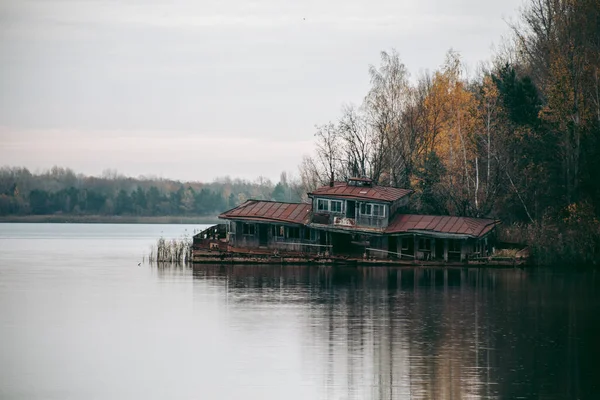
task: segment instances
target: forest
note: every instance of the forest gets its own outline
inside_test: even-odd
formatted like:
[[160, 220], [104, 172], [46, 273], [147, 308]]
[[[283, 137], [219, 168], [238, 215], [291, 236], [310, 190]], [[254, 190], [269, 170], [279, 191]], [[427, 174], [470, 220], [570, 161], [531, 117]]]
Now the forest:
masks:
[[250, 198], [279, 201], [300, 201], [300, 187], [288, 181], [286, 172], [281, 174], [280, 180], [276, 185], [264, 177], [252, 182], [226, 177], [216, 179], [213, 183], [185, 182], [154, 178], [133, 178], [120, 175], [115, 171], [107, 170], [100, 177], [84, 176], [67, 168], [53, 167], [49, 171], [33, 174], [26, 168], [14, 167], [2, 167], [0, 171], [0, 216], [17, 215], [90, 215], [147, 216], [214, 216], [245, 201]]
[[504, 222], [502, 230], [505, 239], [528, 243], [539, 263], [597, 263], [600, 257], [600, 105], [600, 2], [596, 0], [531, 0], [521, 9], [519, 20], [511, 24], [511, 36], [505, 39], [490, 61], [469, 74], [458, 52], [450, 50], [439, 70], [412, 77], [396, 51], [382, 52], [379, 65], [369, 67], [371, 85], [361, 104], [345, 105], [337, 119], [317, 126], [315, 156], [304, 158], [300, 169], [303, 185], [308, 189], [353, 175], [367, 176], [380, 184], [410, 188], [415, 191], [412, 200], [413, 212], [499, 218]]

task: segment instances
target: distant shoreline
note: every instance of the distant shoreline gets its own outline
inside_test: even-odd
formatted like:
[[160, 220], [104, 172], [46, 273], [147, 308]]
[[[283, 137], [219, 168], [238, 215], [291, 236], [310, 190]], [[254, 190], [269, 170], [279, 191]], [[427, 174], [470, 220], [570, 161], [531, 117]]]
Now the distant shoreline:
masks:
[[214, 224], [218, 223], [217, 217], [211, 216], [114, 216], [92, 215], [27, 215], [25, 216], [0, 216], [0, 223], [89, 223], [122, 224]]

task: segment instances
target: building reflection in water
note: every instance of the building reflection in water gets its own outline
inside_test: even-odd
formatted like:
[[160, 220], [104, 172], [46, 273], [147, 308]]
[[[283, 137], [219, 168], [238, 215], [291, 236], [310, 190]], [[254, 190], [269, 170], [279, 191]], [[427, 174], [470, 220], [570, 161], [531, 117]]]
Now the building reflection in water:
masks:
[[[550, 273], [469, 268], [359, 268], [283, 266], [234, 266], [204, 265], [176, 272], [160, 272], [167, 279], [178, 279], [179, 274], [192, 274], [195, 281], [208, 282], [219, 291], [228, 308], [242, 310], [253, 307], [264, 307], [268, 310], [284, 307], [293, 307], [302, 354], [302, 374], [321, 387], [326, 399], [414, 399], [573, 398], [595, 393], [594, 358], [590, 355], [600, 349], [595, 339], [600, 332], [594, 321], [599, 311], [596, 275], [564, 275]], [[262, 324], [259, 319], [247, 324]]]

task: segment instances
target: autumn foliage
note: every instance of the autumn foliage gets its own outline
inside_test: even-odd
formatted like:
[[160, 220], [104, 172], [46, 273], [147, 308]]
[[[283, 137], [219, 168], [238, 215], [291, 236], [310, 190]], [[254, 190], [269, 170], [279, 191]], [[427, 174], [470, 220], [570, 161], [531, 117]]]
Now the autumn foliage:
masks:
[[475, 74], [467, 75], [459, 54], [450, 50], [443, 65], [437, 70], [412, 80], [397, 51], [383, 52], [379, 66], [370, 66], [371, 88], [360, 105], [346, 107], [337, 121], [316, 128], [317, 154], [306, 158], [301, 166], [301, 175], [306, 188], [328, 182], [331, 178], [342, 179], [354, 175], [368, 176], [379, 184], [415, 189], [413, 212], [501, 218], [506, 225], [515, 224], [527, 227], [526, 241], [530, 244], [536, 259], [543, 263], [599, 262], [600, 250], [598, 219], [600, 212], [600, 3], [596, 0], [531, 0], [522, 10], [520, 22], [512, 26], [513, 40], [486, 66], [480, 67]]

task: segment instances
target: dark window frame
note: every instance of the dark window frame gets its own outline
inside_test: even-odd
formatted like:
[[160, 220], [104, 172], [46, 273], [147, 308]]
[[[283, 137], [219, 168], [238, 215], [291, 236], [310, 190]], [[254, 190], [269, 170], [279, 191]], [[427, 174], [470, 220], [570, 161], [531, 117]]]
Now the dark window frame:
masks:
[[284, 225], [273, 225], [272, 230], [272, 236], [275, 238], [281, 238], [285, 237]]
[[458, 253], [462, 251], [462, 244], [460, 240], [458, 239], [449, 239], [448, 242], [448, 252]]
[[[317, 210], [320, 211], [329, 211], [329, 200], [323, 199], [317, 199]], [[323, 208], [322, 206], [323, 203]]]
[[[342, 201], [340, 200], [330, 200], [330, 205], [329, 203], [330, 209], [330, 211], [334, 213], [342, 213], [343, 207]], [[338, 209], [334, 209], [334, 203], [336, 206], [339, 205], [339, 211]]]
[[[431, 245], [432, 243], [430, 238], [419, 238], [418, 241], [418, 250], [421, 251], [431, 251]], [[427, 245], [425, 246], [422, 245]]]
[[[410, 247], [410, 241], [412, 238], [403, 237], [402, 239], [401, 237], [401, 250], [406, 250], [408, 251]], [[404, 245], [406, 242], [406, 248]]]
[[300, 227], [287, 227], [287, 238], [292, 239], [300, 239]]
[[364, 202], [360, 204], [360, 206], [359, 210], [361, 215], [366, 216], [372, 216], [372, 204], [370, 203], [364, 203]]
[[254, 236], [256, 231], [256, 229], [255, 224], [245, 223], [243, 223], [242, 226], [242, 233], [243, 235]]
[[[372, 207], [372, 215], [376, 217], [379, 217], [384, 218], [386, 213], [385, 212], [385, 205], [381, 204], [373, 204]], [[375, 210], [378, 210], [376, 214]]]
[[302, 230], [304, 231], [303, 236], [304, 234], [304, 240], [311, 240], [311, 228], [306, 227]]

